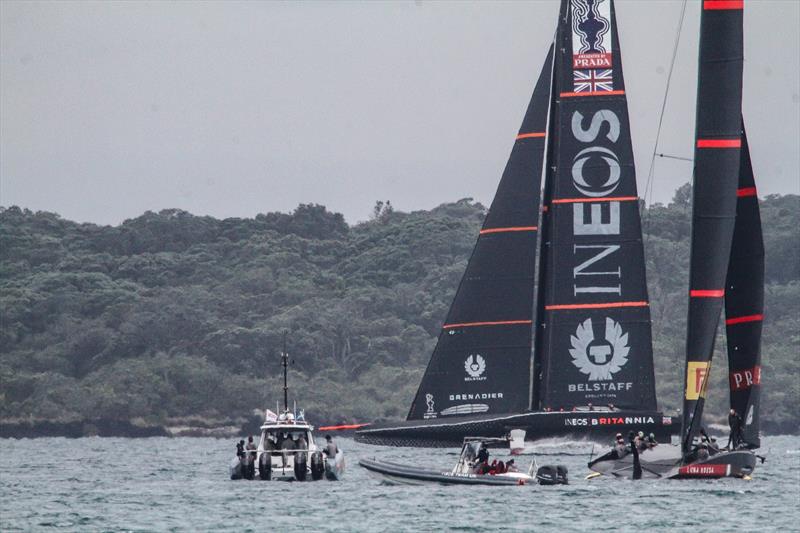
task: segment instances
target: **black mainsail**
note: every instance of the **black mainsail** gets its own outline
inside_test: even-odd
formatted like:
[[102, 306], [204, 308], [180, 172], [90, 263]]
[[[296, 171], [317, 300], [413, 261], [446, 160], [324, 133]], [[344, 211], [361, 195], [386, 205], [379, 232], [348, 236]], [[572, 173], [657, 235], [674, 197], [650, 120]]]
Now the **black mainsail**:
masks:
[[[513, 428], [526, 429], [528, 438], [592, 433], [601, 436], [634, 429], [653, 432], [662, 440], [672, 435], [672, 419], [656, 411], [651, 328], [637, 190], [619, 40], [612, 0], [562, 0], [556, 37], [540, 75], [508, 163], [405, 423], [375, 424], [356, 433], [358, 441], [379, 444], [446, 446], [460, 443], [464, 435], [501, 436]], [[537, 239], [541, 227], [538, 288], [534, 329], [534, 288]], [[544, 198], [539, 202], [544, 173]]]
[[519, 412], [528, 408], [535, 258], [538, 227], [538, 208], [540, 201], [540, 178], [543, 164], [552, 56], [552, 47], [541, 72], [498, 188], [451, 306], [429, 363], [409, 412], [408, 419], [414, 420], [466, 414]]
[[704, 0], [701, 16], [694, 169], [689, 301], [682, 434], [682, 448], [685, 456], [690, 453], [693, 441], [699, 432], [717, 328], [723, 304], [737, 210], [737, 192], [740, 176], [742, 133], [741, 111], [743, 74], [743, 1]]
[[554, 112], [550, 138], [553, 166], [546, 189], [545, 217], [542, 252], [542, 284], [539, 293], [536, 363], [539, 378], [535, 406], [540, 409], [571, 409], [576, 406], [608, 404], [631, 409], [656, 409], [650, 318], [637, 190], [621, 56], [613, 2], [602, 0], [574, 1], [562, 4], [554, 69]]
[[736, 221], [733, 236], [731, 255], [726, 279], [725, 308], [730, 391], [730, 405], [743, 419], [742, 438], [748, 448], [758, 448], [760, 444], [759, 406], [761, 383], [760, 350], [764, 303], [764, 246], [757, 194], [746, 136], [742, 125], [742, 140], [736, 210]]

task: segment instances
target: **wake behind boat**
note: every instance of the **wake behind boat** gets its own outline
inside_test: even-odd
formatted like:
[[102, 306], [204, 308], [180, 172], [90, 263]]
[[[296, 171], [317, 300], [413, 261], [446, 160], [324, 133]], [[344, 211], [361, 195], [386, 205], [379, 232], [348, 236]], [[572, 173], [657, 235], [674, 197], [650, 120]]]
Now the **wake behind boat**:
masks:
[[450, 470], [422, 468], [400, 463], [370, 459], [363, 459], [358, 462], [360, 466], [390, 482], [409, 484], [420, 484], [431, 483], [446, 484], [507, 486], [512, 485], [524, 485], [537, 480], [542, 484], [567, 484], [567, 472], [565, 467], [543, 467], [537, 470], [535, 461], [532, 461], [526, 472], [518, 471], [513, 458], [505, 462], [495, 460], [489, 465], [487, 446], [509, 445], [509, 438], [468, 437], [464, 439], [458, 463]]

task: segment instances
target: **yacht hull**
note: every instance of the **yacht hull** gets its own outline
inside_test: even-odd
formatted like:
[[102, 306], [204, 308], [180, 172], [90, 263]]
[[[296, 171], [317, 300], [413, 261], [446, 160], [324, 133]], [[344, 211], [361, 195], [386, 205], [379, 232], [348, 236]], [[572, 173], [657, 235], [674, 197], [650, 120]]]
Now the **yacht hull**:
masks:
[[658, 441], [669, 442], [671, 435], [679, 433], [679, 424], [677, 418], [665, 416], [661, 412], [621, 410], [612, 412], [596, 411], [546, 412], [534, 412], [500, 415], [455, 416], [384, 424], [374, 424], [358, 430], [355, 436], [356, 441], [368, 444], [395, 446], [428, 447], [459, 447], [465, 437], [476, 435], [491, 437], [505, 437], [512, 429], [523, 429], [526, 433], [525, 439], [529, 441], [554, 437], [583, 439], [609, 442], [617, 432], [640, 431], [654, 434]]
[[[666, 444], [661, 444], [652, 449], [640, 452], [640, 464], [642, 468], [642, 479], [661, 478], [670, 472], [680, 464], [681, 456], [680, 447]], [[593, 471], [605, 475], [624, 478], [633, 478], [633, 455], [629, 453], [619, 460], [610, 452], [589, 462], [588, 467]]]
[[757, 459], [754, 452], [747, 450], [736, 450], [729, 452], [722, 452], [710, 457], [706, 460], [676, 467], [667, 474], [667, 479], [716, 479], [727, 477], [743, 478], [748, 476], [754, 471]]

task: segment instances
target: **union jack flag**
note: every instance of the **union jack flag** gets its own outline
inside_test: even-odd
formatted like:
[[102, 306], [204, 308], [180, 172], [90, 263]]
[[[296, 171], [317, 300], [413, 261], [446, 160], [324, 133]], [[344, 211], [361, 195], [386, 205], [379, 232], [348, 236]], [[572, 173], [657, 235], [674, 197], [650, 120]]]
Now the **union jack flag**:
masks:
[[573, 70], [574, 80], [574, 92], [586, 92], [613, 91], [613, 72], [610, 68], [605, 70], [589, 70], [585, 71], [577, 70]]

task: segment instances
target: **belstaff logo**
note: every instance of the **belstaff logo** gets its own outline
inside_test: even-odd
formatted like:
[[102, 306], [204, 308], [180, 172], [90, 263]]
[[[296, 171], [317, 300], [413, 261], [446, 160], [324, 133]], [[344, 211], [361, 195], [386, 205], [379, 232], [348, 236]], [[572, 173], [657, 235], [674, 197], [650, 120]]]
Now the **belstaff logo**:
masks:
[[468, 376], [464, 378], [464, 381], [482, 381], [486, 379], [484, 375], [486, 368], [486, 363], [484, 358], [479, 353], [474, 355], [469, 355], [464, 364], [465, 370]]
[[569, 351], [573, 359], [573, 363], [581, 373], [589, 375], [588, 381], [606, 381], [612, 379], [612, 375], [620, 370], [627, 362], [627, 357], [630, 349], [628, 345], [628, 334], [624, 333], [619, 323], [607, 316], [605, 326], [605, 339], [595, 339], [591, 318], [587, 319], [582, 323], [578, 325], [575, 335], [571, 336], [571, 343], [572, 347]]

